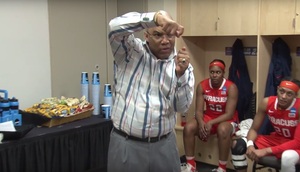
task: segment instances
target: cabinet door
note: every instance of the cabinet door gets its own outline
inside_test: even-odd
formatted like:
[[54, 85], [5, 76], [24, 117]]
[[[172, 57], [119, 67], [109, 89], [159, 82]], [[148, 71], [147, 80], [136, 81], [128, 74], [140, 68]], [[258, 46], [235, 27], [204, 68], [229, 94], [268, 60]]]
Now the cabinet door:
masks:
[[295, 34], [300, 34], [300, 0], [296, 0], [296, 5], [295, 20]]
[[217, 31], [218, 35], [255, 35], [257, 34], [258, 16], [258, 4], [259, 6], [258, 0], [218, 0], [218, 16], [219, 18], [217, 27]]
[[260, 29], [261, 33], [261, 35], [269, 35], [288, 34], [294, 34], [295, 32], [294, 25], [295, 27], [295, 0], [261, 0], [260, 23], [261, 27]]
[[184, 36], [199, 36], [212, 35], [216, 35], [216, 31], [217, 13], [217, 0], [178, 0], [178, 3], [179, 15], [180, 22], [185, 28]]

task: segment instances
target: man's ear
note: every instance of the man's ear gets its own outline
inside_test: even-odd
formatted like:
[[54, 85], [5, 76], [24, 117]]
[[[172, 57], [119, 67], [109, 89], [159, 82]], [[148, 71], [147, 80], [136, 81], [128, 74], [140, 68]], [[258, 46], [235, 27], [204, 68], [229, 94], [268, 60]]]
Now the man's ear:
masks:
[[148, 35], [147, 31], [144, 32], [144, 37], [147, 42], [148, 42], [149, 37], [149, 33]]

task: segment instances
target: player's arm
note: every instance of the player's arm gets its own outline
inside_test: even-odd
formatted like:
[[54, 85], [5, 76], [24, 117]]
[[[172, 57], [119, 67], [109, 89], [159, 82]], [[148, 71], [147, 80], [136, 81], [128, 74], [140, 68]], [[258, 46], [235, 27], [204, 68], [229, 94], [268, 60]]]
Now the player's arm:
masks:
[[197, 85], [196, 92], [195, 109], [195, 117], [198, 124], [198, 125], [202, 125], [200, 124], [203, 123], [204, 106], [204, 100], [203, 91], [201, 83], [200, 83]]
[[260, 157], [259, 156], [255, 149], [254, 144], [253, 142], [256, 140], [257, 136], [257, 132], [259, 129], [264, 120], [266, 113], [267, 106], [268, 102], [268, 98], [264, 98], [261, 103], [260, 103], [256, 114], [254, 117], [253, 123], [252, 124], [248, 132], [247, 137], [247, 150], [246, 155], [252, 160], [256, 160]]
[[260, 104], [259, 105], [256, 115], [255, 114], [254, 119], [252, 125], [249, 130], [248, 135], [247, 133], [247, 138], [248, 142], [250, 140], [254, 141], [255, 140], [257, 136], [257, 132], [262, 124], [264, 120], [265, 116], [267, 112], [266, 111], [268, 100], [268, 98], [264, 98]]

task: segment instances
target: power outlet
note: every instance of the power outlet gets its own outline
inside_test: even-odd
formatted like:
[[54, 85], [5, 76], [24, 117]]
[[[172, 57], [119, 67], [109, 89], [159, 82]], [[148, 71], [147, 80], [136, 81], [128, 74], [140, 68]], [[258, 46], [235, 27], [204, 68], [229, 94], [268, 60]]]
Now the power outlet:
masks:
[[99, 71], [99, 64], [96, 64], [95, 66], [95, 70], [98, 71]]

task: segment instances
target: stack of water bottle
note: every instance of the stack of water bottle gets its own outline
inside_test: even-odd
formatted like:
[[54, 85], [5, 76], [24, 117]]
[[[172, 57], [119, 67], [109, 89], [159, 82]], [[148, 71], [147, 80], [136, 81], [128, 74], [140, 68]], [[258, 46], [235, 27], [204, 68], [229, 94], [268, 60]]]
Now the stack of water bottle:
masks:
[[14, 126], [21, 126], [22, 124], [22, 116], [23, 115], [19, 114], [19, 104], [18, 99], [14, 98], [16, 97], [8, 98], [8, 91], [6, 90], [0, 90], [1, 93], [4, 93], [4, 97], [1, 97], [0, 95], [0, 123], [4, 122], [11, 121], [13, 122]]
[[93, 115], [103, 115], [104, 118], [109, 119], [110, 119], [111, 115], [111, 111], [113, 103], [113, 101], [111, 89], [111, 85], [109, 84], [105, 84], [104, 87], [104, 91], [103, 104], [100, 103], [100, 95], [101, 97], [100, 90], [100, 83], [99, 72], [93, 72], [92, 76], [91, 93], [91, 98], [89, 98], [89, 84], [88, 73], [86, 72], [82, 72], [81, 77], [81, 94], [86, 97], [86, 100], [90, 101], [93, 105], [94, 106]]
[[111, 116], [111, 112], [113, 104], [113, 102], [111, 90], [111, 85], [109, 84], [105, 84], [104, 87], [104, 101], [102, 105], [101, 106], [102, 111], [105, 116], [105, 118], [110, 118]]

